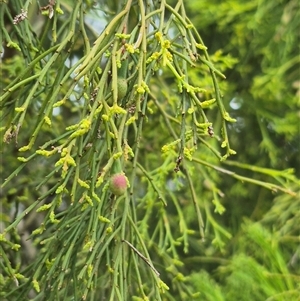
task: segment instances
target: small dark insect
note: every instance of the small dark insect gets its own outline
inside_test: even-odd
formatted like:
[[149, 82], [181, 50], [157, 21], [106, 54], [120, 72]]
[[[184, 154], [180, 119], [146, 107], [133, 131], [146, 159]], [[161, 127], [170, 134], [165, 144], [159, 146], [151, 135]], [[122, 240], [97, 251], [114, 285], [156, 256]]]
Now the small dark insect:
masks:
[[174, 169], [175, 172], [177, 172], [181, 169], [179, 167], [183, 159], [184, 158], [180, 155], [179, 155], [176, 161], [176, 165]]
[[209, 126], [208, 129], [208, 133], [210, 137], [213, 137], [214, 135], [213, 127], [211, 126]]

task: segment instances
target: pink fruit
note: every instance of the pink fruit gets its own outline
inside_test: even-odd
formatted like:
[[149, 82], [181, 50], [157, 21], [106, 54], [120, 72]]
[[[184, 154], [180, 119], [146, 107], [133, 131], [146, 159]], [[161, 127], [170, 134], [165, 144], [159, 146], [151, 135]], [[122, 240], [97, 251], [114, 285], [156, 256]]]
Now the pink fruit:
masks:
[[123, 195], [126, 192], [128, 184], [127, 185], [127, 180], [126, 176], [122, 173], [118, 173], [118, 174], [113, 175], [110, 179], [109, 187], [112, 193], [119, 196], [119, 195]]

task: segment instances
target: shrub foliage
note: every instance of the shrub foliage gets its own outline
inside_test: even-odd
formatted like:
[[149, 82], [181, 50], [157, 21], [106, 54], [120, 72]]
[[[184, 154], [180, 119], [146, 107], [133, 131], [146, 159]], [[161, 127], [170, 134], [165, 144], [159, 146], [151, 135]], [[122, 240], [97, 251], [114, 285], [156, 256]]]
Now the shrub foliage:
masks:
[[[0, 106], [1, 110], [2, 156], [0, 263], [0, 296], [5, 300], [189, 300], [282, 300], [295, 297], [300, 292], [297, 286], [299, 257], [298, 236], [299, 200], [297, 196], [299, 182], [292, 167], [300, 162], [292, 152], [282, 159], [284, 148], [294, 149], [300, 135], [295, 124], [299, 93], [296, 67], [299, 62], [293, 29], [297, 28], [296, 1], [282, 1], [278, 4], [267, 1], [228, 1], [219, 6], [218, 1], [131, 1], [58, 1], [40, 2], [0, 1], [1, 42], [3, 46]], [[265, 15], [267, 27], [259, 26]], [[272, 27], [279, 17], [280, 23]]]

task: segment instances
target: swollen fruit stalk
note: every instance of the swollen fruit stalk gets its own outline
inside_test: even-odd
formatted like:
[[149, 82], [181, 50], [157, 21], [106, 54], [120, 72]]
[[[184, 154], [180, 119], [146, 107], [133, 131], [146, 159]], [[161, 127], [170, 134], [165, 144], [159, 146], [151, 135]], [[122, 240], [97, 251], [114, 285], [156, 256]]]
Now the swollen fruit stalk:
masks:
[[119, 77], [117, 80], [118, 97], [118, 100], [120, 100], [124, 98], [127, 92], [128, 87], [127, 80], [124, 78]]

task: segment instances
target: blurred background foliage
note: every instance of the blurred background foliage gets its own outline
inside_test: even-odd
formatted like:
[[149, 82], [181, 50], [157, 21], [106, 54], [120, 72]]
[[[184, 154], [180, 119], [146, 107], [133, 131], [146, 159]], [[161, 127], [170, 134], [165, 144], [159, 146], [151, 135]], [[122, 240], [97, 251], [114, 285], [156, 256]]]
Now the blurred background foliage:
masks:
[[[93, 279], [92, 291], [86, 300], [144, 300], [186, 300], [283, 300], [299, 300], [300, 267], [299, 226], [300, 211], [299, 188], [300, 165], [299, 150], [300, 85], [299, 29], [300, 17], [298, 1], [237, 0], [219, 1], [199, 1], [185, 0], [186, 14], [199, 32], [216, 69], [227, 76], [218, 80], [223, 103], [230, 116], [236, 119], [236, 123], [227, 123], [230, 146], [237, 154], [220, 162], [225, 150], [221, 148], [224, 121], [215, 103], [205, 110], [206, 118], [213, 123], [214, 139], [210, 138], [204, 130], [197, 136], [197, 150], [189, 130], [194, 130], [192, 117], [187, 117], [185, 159], [178, 173], [173, 173], [180, 148], [177, 144], [164, 153], [160, 150], [182, 136], [180, 112], [181, 96], [178, 92], [178, 84], [170, 70], [160, 70], [150, 75], [147, 83], [150, 90], [141, 136], [137, 125], [133, 126], [126, 135], [128, 143], [138, 155], [136, 173], [132, 173], [132, 159], [122, 163], [122, 167], [131, 181], [133, 196], [125, 196], [130, 202], [130, 209], [124, 209], [120, 199], [111, 204], [112, 196], [105, 192], [101, 194], [103, 216], [114, 213], [115, 229], [117, 223], [134, 244], [150, 261], [160, 273], [160, 277], [169, 287], [157, 282], [146, 264], [134, 254], [119, 247], [118, 241], [125, 238], [116, 234], [111, 243], [107, 240], [105, 255], [98, 266], [100, 277]], [[58, 228], [47, 221], [49, 214], [37, 213], [33, 210], [9, 231], [9, 239], [1, 236], [1, 250], [10, 263], [1, 258], [0, 290], [7, 301], [11, 296], [23, 301], [21, 291], [34, 300], [50, 300], [37, 291], [32, 274], [41, 267], [47, 250], [39, 242], [49, 239]], [[15, 142], [14, 131], [7, 132], [15, 113], [15, 99], [21, 99], [17, 92], [1, 106], [1, 129], [5, 138], [1, 143], [1, 176], [3, 181], [20, 166], [18, 149], [27, 143], [37, 124], [35, 119], [42, 105], [62, 77], [86, 52], [84, 41], [76, 35], [68, 52], [57, 58], [34, 102], [29, 106], [27, 116]], [[45, 194], [45, 204], [56, 202], [56, 196], [47, 193], [60, 182], [60, 173], [52, 172], [58, 157], [37, 156], [23, 167], [1, 190], [1, 232], [33, 204]], [[34, 47], [46, 49], [54, 46], [52, 22], [36, 12], [39, 6], [46, 6], [49, 2], [43, 1], [29, 5], [27, 26], [31, 26], [29, 40], [25, 42], [18, 31], [14, 29], [9, 15], [16, 16], [21, 10], [20, 2], [1, 1], [2, 25], [22, 50], [6, 47], [9, 42], [2, 31], [4, 52], [1, 64], [1, 89], [5, 88], [34, 57]], [[82, 236], [68, 266], [76, 275], [66, 272], [62, 293], [50, 297], [54, 300], [79, 300], [84, 290], [76, 284], [77, 275], [82, 271], [90, 254], [86, 249], [91, 208], [82, 213], [80, 207], [68, 211], [69, 199], [64, 195], [64, 202], [56, 212], [59, 216], [70, 217], [70, 228], [76, 227], [79, 215], [85, 223], [78, 231]], [[82, 102], [84, 86], [81, 82], [70, 95], [72, 102], [67, 102], [51, 115], [51, 128], [44, 123], [34, 145], [41, 146], [47, 141], [64, 141], [67, 126], [77, 123], [86, 115], [85, 106]], [[86, 15], [85, 29], [91, 45], [109, 21], [125, 7], [122, 1], [84, 1]], [[202, 102], [216, 96], [209, 68], [201, 60], [194, 68], [188, 68], [188, 80], [194, 86], [206, 89], [197, 96]], [[122, 253], [123, 267], [130, 284], [125, 297], [112, 294], [114, 285], [125, 285], [110, 268], [119, 260]], [[74, 1], [64, 1], [61, 5], [64, 15], [55, 14], [57, 32], [63, 33], [64, 24], [74, 8]], [[58, 92], [57, 100], [62, 99], [73, 83], [71, 75]], [[134, 4], [128, 26], [134, 28], [139, 11]], [[36, 237], [30, 233], [46, 224], [47, 231]], [[51, 238], [47, 248], [58, 252], [63, 245], [51, 245]], [[171, 26], [168, 37], [175, 37], [177, 28]], [[49, 286], [58, 284], [43, 276]], [[166, 10], [165, 21], [170, 17], [172, 11]], [[58, 42], [63, 41], [65, 36], [57, 34]], [[155, 8], [165, 1], [153, 1]], [[173, 8], [179, 1], [167, 1]], [[22, 285], [17, 288], [13, 274]], [[135, 67], [138, 55], [130, 61]], [[201, 236], [203, 218], [205, 239]], [[14, 249], [19, 243], [22, 247], [17, 253]], [[128, 221], [121, 216], [128, 211]], [[69, 281], [73, 281], [72, 288], [67, 289]], [[164, 207], [161, 200], [167, 201], [168, 206]], [[74, 252], [67, 246], [64, 252]], [[102, 167], [108, 159], [104, 155]], [[159, 293], [152, 287], [159, 286]], [[41, 62], [37, 69], [46, 65]], [[31, 92], [25, 87], [24, 94]], [[197, 214], [197, 205], [202, 213]], [[138, 136], [140, 147], [136, 146]]]
[[[236, 60], [234, 67], [226, 71], [227, 78], [223, 93], [225, 102], [231, 116], [237, 119], [237, 123], [230, 126], [230, 135], [233, 149], [237, 150], [236, 160], [250, 165], [242, 173], [251, 178], [254, 165], [284, 170], [288, 178], [292, 177], [291, 168], [299, 178], [300, 170], [299, 154], [300, 136], [300, 90], [299, 79], [300, 71], [299, 40], [300, 13], [298, 1], [243, 1], [233, 0], [222, 1], [187, 1], [188, 11], [195, 25], [202, 34], [202, 37], [218, 69], [224, 64], [222, 58], [229, 57]], [[246, 185], [224, 176], [219, 182], [219, 186], [226, 196], [224, 205], [226, 209], [222, 223], [227, 226], [233, 237], [226, 247], [226, 262], [219, 264], [217, 260], [205, 264], [206, 270], [198, 274], [193, 274], [194, 283], [202, 293], [202, 300], [299, 300], [299, 224], [299, 183], [293, 187], [298, 194], [296, 198], [285, 195], [276, 196], [260, 187]], [[234, 162], [226, 162], [230, 165], [235, 166]], [[259, 179], [267, 179], [264, 174]]]

